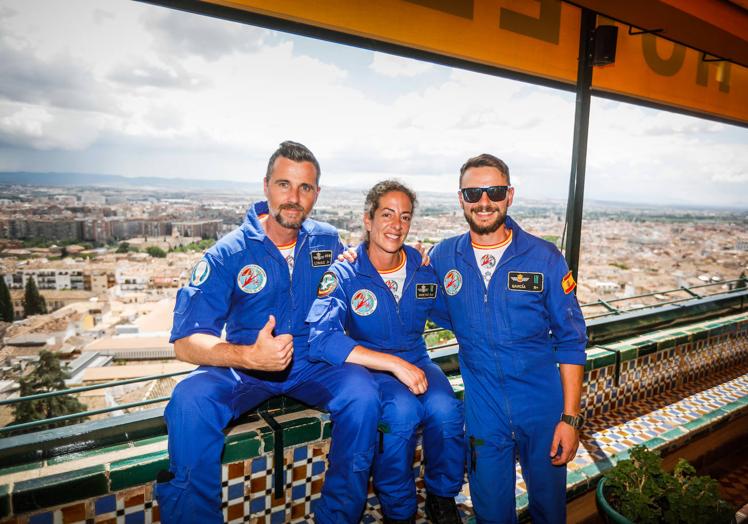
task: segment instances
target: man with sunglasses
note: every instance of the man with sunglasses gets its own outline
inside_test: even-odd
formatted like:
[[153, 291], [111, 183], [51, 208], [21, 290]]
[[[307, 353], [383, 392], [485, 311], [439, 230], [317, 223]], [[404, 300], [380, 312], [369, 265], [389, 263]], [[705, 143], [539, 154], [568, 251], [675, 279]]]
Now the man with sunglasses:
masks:
[[507, 164], [492, 155], [482, 154], [467, 161], [460, 170], [459, 200], [470, 229], [467, 233], [443, 241], [432, 250], [431, 259], [444, 290], [448, 309], [459, 345], [460, 366], [465, 388], [466, 439], [469, 451], [468, 470], [471, 496], [478, 523], [513, 523], [517, 521], [515, 505], [515, 456], [519, 458], [529, 497], [529, 511], [534, 524], [565, 522], [566, 464], [575, 457], [583, 419], [580, 415], [580, 403], [587, 337], [585, 323], [574, 293], [575, 282], [559, 250], [552, 244], [525, 232], [506, 214], [514, 198]]

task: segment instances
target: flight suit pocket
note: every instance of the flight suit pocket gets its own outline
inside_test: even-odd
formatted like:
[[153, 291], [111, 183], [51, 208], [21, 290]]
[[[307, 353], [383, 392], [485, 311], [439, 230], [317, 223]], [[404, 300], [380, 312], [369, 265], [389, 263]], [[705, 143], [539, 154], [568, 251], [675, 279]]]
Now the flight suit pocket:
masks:
[[540, 337], [547, 337], [550, 329], [548, 315], [546, 311], [542, 293], [507, 290], [506, 310], [511, 340], [519, 340]]
[[196, 301], [200, 299], [201, 290], [193, 287], [184, 287], [178, 290], [174, 310], [172, 333], [180, 333], [186, 321], [189, 317], [192, 309]]

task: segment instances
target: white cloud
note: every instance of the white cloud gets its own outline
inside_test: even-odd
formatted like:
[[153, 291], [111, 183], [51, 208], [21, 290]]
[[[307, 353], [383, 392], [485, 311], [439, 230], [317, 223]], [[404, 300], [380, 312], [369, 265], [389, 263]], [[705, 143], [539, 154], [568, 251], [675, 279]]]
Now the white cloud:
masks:
[[[256, 28], [123, 0], [110, 0], [104, 13], [96, 0], [42, 1], [0, 0], [9, 6], [0, 8], [0, 51], [7, 60], [0, 61], [0, 143], [16, 147], [13, 166], [37, 165], [49, 157], [47, 170], [71, 170], [65, 155], [38, 156], [45, 152], [76, 151], [75, 168], [144, 176], [165, 174], [245, 180], [247, 173], [260, 174], [271, 151], [285, 138], [305, 142], [321, 159], [325, 185], [366, 185], [383, 177], [398, 176], [418, 190], [454, 191], [458, 167], [471, 155], [489, 151], [508, 162], [520, 202], [522, 198], [565, 198], [571, 159], [574, 95], [462, 70], [440, 69], [443, 82], [428, 84], [421, 75], [440, 66], [378, 53], [360, 51], [360, 63], [340, 60], [334, 44], [315, 43], [307, 54], [300, 53], [299, 39]], [[746, 146], [748, 130], [610, 101], [593, 101], [585, 197], [612, 200], [650, 201], [662, 198], [686, 202], [705, 198], [712, 202], [748, 201]], [[366, 66], [376, 73], [370, 82], [350, 82]], [[396, 84], [388, 78], [396, 78], [402, 94], [376, 96]]]
[[404, 77], [408, 78], [420, 75], [432, 69], [434, 66], [429, 63], [378, 52], [374, 52], [372, 61], [369, 67], [378, 74], [392, 78]]

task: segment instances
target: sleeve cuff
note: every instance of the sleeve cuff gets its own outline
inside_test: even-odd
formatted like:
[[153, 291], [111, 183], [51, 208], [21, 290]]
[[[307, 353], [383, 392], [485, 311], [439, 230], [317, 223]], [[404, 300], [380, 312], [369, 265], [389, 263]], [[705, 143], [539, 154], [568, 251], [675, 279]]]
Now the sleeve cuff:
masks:
[[555, 359], [558, 364], [569, 364], [585, 366], [587, 357], [585, 350], [570, 350], [566, 351], [562, 350], [555, 350]]
[[313, 342], [310, 353], [312, 360], [320, 360], [335, 366], [342, 365], [346, 360], [348, 356], [357, 344], [354, 340], [342, 333], [338, 332], [329, 333], [321, 340]]

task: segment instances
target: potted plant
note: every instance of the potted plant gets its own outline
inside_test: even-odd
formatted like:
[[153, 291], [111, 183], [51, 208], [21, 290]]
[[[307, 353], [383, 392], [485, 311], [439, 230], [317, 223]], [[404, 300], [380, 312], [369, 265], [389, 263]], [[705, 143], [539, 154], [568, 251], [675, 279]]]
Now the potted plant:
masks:
[[596, 492], [596, 497], [600, 513], [608, 524], [658, 523], [709, 524], [725, 524], [734, 522], [735, 509], [719, 497], [717, 481], [708, 476], [698, 476], [694, 468], [684, 459], [679, 460], [671, 474], [662, 469], [662, 461], [658, 452], [650, 450], [643, 446], [636, 446], [630, 449], [630, 458], [621, 461], [601, 479]]

